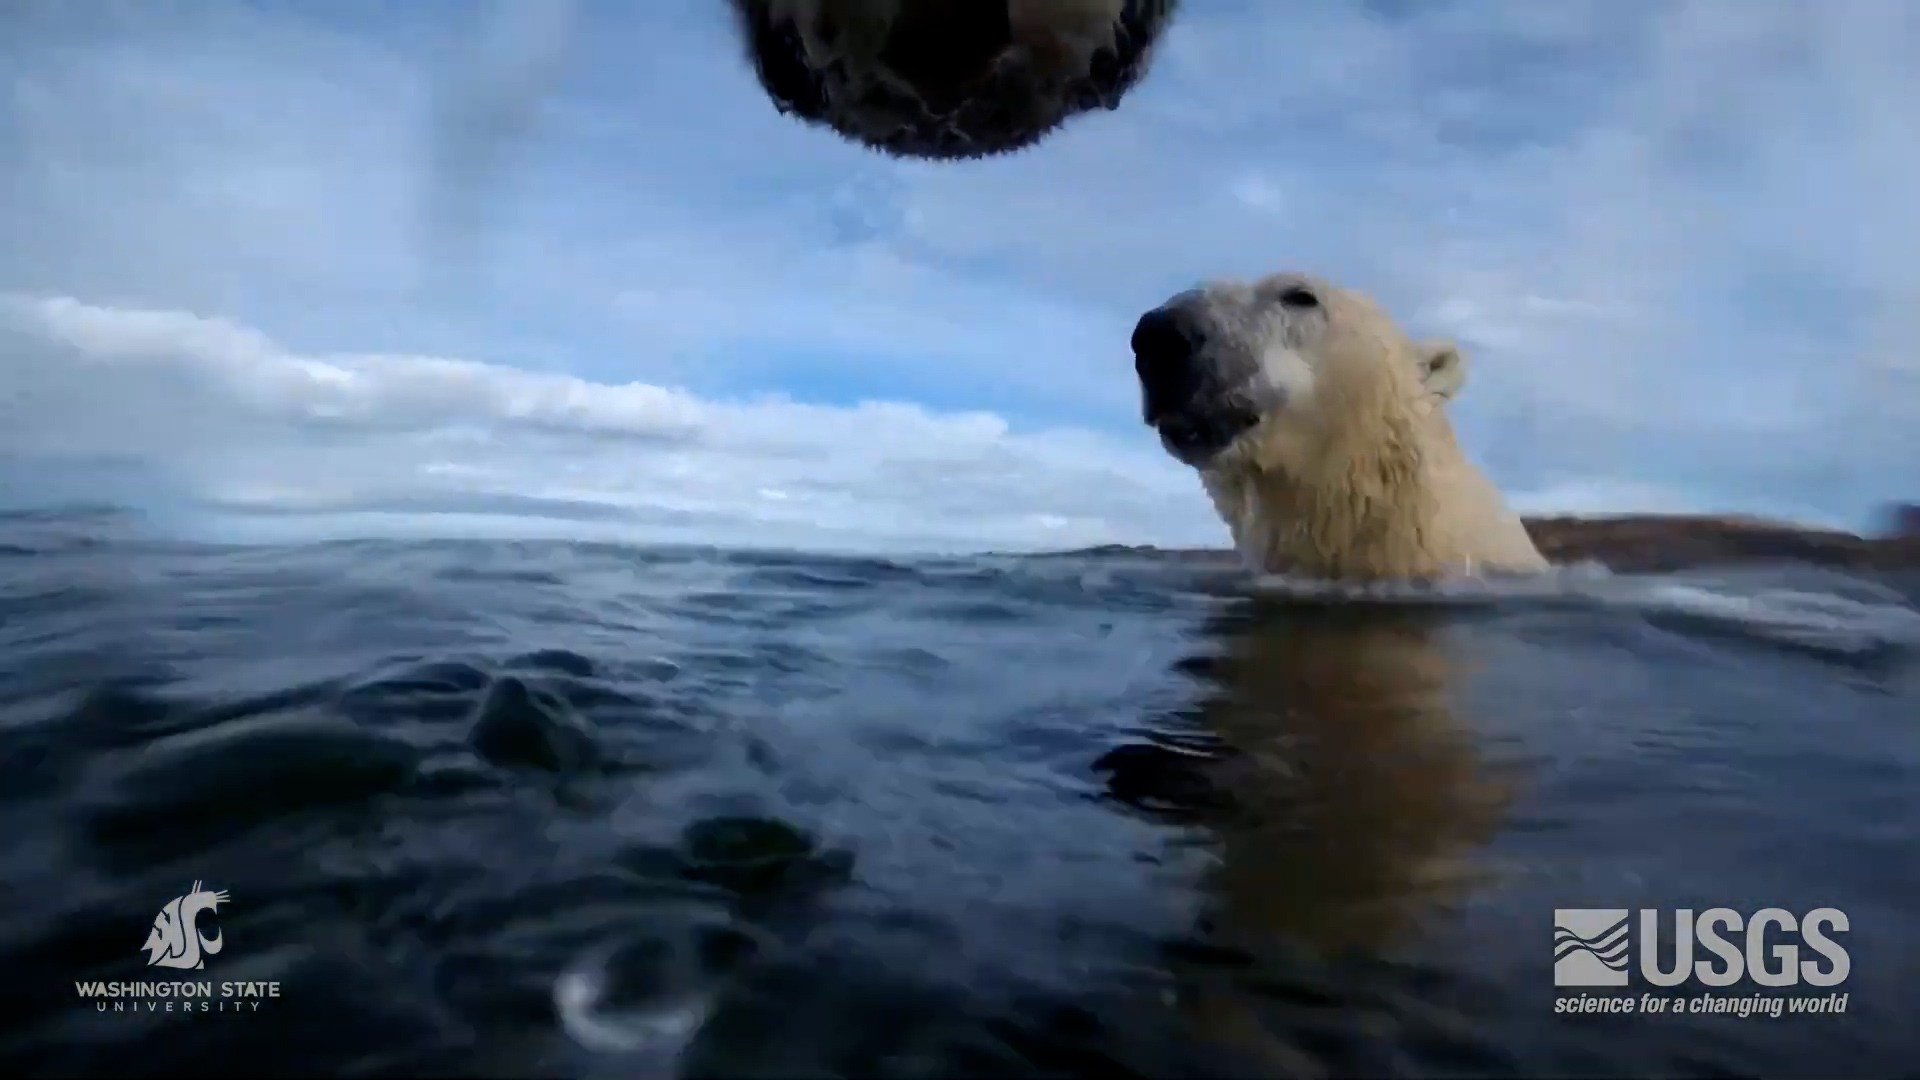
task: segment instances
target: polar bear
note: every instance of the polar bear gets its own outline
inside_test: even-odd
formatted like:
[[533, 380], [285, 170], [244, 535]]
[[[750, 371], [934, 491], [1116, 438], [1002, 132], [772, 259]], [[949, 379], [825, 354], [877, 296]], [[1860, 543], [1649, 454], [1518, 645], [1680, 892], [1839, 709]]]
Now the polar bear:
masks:
[[1354, 581], [1544, 571], [1549, 565], [1487, 477], [1464, 456], [1443, 406], [1465, 384], [1466, 358], [1453, 342], [1413, 342], [1369, 296], [1304, 274], [1283, 272], [1252, 283], [1216, 282], [1177, 295], [1140, 317], [1131, 340], [1146, 422], [1156, 429], [1168, 453], [1196, 470], [1243, 557], [1265, 572]]

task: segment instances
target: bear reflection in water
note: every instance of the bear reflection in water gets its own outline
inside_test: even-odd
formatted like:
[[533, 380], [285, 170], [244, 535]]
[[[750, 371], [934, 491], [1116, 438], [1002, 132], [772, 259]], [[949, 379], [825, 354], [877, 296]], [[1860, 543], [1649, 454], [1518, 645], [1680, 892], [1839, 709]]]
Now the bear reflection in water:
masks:
[[[1476, 878], [1471, 855], [1491, 836], [1510, 798], [1511, 784], [1484, 761], [1453, 707], [1463, 671], [1430, 612], [1262, 600], [1219, 618], [1209, 629], [1218, 652], [1180, 665], [1207, 684], [1196, 709], [1149, 745], [1121, 748], [1103, 761], [1114, 796], [1156, 813], [1177, 813], [1208, 828], [1218, 849], [1200, 945], [1205, 953], [1243, 958], [1254, 970], [1308, 957], [1382, 954], [1407, 941], [1423, 914], [1463, 894]], [[1190, 1019], [1212, 1037], [1279, 1053], [1281, 1048], [1255, 1020], [1247, 996], [1200, 977], [1186, 996]]]

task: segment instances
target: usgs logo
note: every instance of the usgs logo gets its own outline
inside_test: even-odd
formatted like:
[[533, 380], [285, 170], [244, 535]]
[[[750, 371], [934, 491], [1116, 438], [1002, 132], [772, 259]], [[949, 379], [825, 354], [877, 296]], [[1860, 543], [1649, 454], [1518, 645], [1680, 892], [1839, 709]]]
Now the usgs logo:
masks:
[[[1641, 908], [1638, 920], [1638, 964], [1641, 977], [1654, 986], [1673, 987], [1692, 978], [1709, 987], [1729, 987], [1745, 978], [1766, 988], [1792, 986], [1802, 982], [1819, 987], [1835, 986], [1847, 979], [1851, 963], [1846, 949], [1826, 935], [1828, 931], [1848, 932], [1848, 917], [1836, 908], [1816, 908], [1799, 917], [1782, 908], [1765, 908], [1748, 916], [1721, 906], [1695, 913], [1690, 909], [1675, 909], [1669, 924], [1674, 944], [1672, 966], [1662, 969], [1661, 911]], [[1560, 987], [1623, 987], [1629, 985], [1629, 909], [1555, 909], [1554, 984]], [[1697, 943], [1713, 957], [1695, 960]], [[1825, 960], [1802, 958], [1802, 949]], [[1785, 939], [1797, 933], [1800, 945]]]

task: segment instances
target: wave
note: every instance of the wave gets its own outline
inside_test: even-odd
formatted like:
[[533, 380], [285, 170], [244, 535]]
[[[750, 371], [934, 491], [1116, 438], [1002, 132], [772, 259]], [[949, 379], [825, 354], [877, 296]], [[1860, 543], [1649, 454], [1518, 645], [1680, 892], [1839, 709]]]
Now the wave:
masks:
[[1683, 631], [1719, 631], [1825, 655], [1854, 657], [1920, 649], [1920, 611], [1897, 590], [1869, 579], [1815, 568], [1719, 573], [1613, 574], [1596, 563], [1559, 567], [1539, 575], [1355, 584], [1273, 575], [1257, 577], [1251, 589], [1254, 595], [1288, 601], [1430, 605], [1453, 608], [1539, 606], [1620, 611]]

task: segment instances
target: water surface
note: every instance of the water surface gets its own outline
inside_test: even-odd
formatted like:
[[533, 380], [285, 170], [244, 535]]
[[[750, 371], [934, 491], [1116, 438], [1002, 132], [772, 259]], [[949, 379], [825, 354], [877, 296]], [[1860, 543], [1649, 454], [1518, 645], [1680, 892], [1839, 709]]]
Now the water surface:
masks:
[[[1866, 581], [1790, 566], [1654, 580], [1573, 575], [1529, 586], [1356, 597], [1124, 556], [888, 560], [557, 543], [375, 542], [228, 548], [161, 543], [118, 518], [13, 516], [0, 527], [0, 822], [6, 826], [0, 960], [10, 1018], [0, 1062], [33, 1075], [935, 1076], [940, 1075], [1895, 1075], [1920, 1063], [1909, 988], [1920, 965], [1920, 691], [1913, 579]], [[1847, 1010], [1825, 1015], [1556, 1015], [1555, 908], [1844, 910]], [[196, 972], [147, 965], [156, 912], [199, 882], [229, 897], [197, 929], [222, 943]], [[131, 998], [103, 1010], [76, 982], [209, 980], [208, 1011]], [[1816, 988], [1687, 983], [1666, 996], [1799, 995]], [[217, 992], [231, 981], [277, 981], [281, 995], [235, 1012]]]

